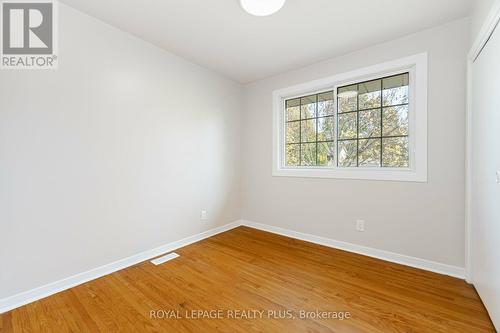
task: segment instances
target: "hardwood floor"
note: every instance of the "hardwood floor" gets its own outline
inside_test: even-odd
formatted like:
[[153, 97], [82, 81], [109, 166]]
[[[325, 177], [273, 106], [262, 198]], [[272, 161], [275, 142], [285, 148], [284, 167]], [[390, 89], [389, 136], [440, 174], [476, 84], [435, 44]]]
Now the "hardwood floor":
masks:
[[[0, 332], [279, 332], [384, 332], [469, 332], [496, 332], [474, 288], [461, 280], [292, 239], [244, 227], [240, 227], [178, 250], [180, 257], [158, 266], [145, 262], [68, 290], [1, 315]], [[301, 318], [301, 310], [323, 315], [331, 318]], [[183, 318], [158, 318], [173, 315]], [[210, 316], [217, 318], [192, 318]]]

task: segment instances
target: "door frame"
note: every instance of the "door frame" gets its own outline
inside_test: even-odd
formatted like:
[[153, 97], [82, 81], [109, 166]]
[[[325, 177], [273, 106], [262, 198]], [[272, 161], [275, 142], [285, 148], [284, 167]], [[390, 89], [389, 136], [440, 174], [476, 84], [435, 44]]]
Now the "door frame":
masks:
[[474, 62], [479, 56], [491, 37], [495, 30], [500, 24], [500, 0], [496, 0], [492, 6], [486, 19], [467, 56], [467, 78], [466, 111], [466, 151], [465, 168], [466, 172], [465, 179], [465, 277], [467, 282], [474, 283], [474, 279], [472, 271], [473, 266], [472, 251], [472, 240], [473, 226], [471, 194], [472, 186], [472, 131], [471, 125], [473, 108], [472, 99], [472, 70]]

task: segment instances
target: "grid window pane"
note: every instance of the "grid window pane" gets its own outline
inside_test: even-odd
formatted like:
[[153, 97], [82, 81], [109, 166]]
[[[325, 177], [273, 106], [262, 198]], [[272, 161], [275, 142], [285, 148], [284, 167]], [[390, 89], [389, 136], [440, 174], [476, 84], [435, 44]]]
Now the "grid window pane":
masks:
[[286, 122], [285, 125], [285, 160], [284, 162], [286, 166], [333, 166], [335, 162], [334, 150], [335, 142], [335, 124], [336, 120], [335, 116], [334, 91], [325, 92], [287, 100], [285, 104], [286, 108], [285, 113]]
[[383, 157], [382, 155], [383, 167], [403, 168], [409, 167], [409, 143], [407, 137], [400, 137], [396, 138], [386, 138], [382, 139], [382, 147]]
[[409, 73], [398, 75], [383, 79], [383, 105], [388, 106], [404, 104], [408, 104], [409, 95], [409, 91], [408, 87], [409, 83]]
[[357, 138], [357, 112], [351, 112], [353, 113], [340, 114], [338, 117], [338, 123], [339, 139], [353, 139]]
[[378, 139], [365, 139], [359, 140], [359, 157], [358, 161], [359, 163], [359, 167], [380, 167], [381, 159], [381, 140], [377, 138]]
[[320, 142], [322, 143], [318, 143], [318, 161], [317, 165], [320, 166], [334, 166], [334, 146], [335, 146], [334, 142]]
[[318, 95], [318, 112], [317, 116], [322, 117], [335, 114], [334, 113], [334, 108], [333, 91], [321, 94]]
[[301, 98], [301, 119], [305, 119], [312, 118], [316, 117], [316, 105], [317, 95], [313, 95]]
[[300, 122], [301, 124], [301, 142], [316, 142], [316, 119], [307, 119], [309, 120], [304, 120]]
[[378, 108], [381, 106], [381, 94], [382, 80], [375, 80], [359, 84], [359, 90], [358, 88], [359, 98], [359, 110]]
[[342, 167], [388, 167], [403, 168], [409, 166], [409, 77], [409, 73], [405, 73], [338, 88], [337, 94], [339, 111], [337, 115], [338, 130], [337, 135], [338, 144], [337, 157], [337, 166]]
[[301, 165], [304, 166], [315, 166], [316, 164], [317, 153], [316, 152], [316, 143], [309, 143], [307, 144], [301, 144]]
[[408, 125], [409, 127], [408, 118], [408, 105], [404, 105], [402, 106], [390, 107], [384, 108], [383, 113], [383, 136], [397, 136], [408, 135]]
[[408, 102], [408, 86], [404, 87], [400, 87], [391, 89], [384, 90], [383, 93], [383, 101], [384, 106], [390, 106], [394, 105], [407, 104]]
[[300, 122], [298, 121], [293, 121], [295, 122], [290, 122], [286, 123], [286, 143], [300, 143]]
[[394, 88], [405, 86], [409, 86], [409, 74], [407, 73], [403, 73], [405, 74], [396, 75], [384, 78], [383, 81], [383, 88], [384, 90]]
[[350, 140], [346, 141], [338, 141], [338, 166], [343, 167], [357, 167], [357, 140]]
[[298, 99], [290, 100], [286, 101], [286, 121], [300, 120], [300, 98], [296, 98]]
[[300, 164], [300, 144], [287, 144], [286, 147], [286, 152], [285, 161], [286, 165], [291, 166], [299, 166]]
[[357, 85], [350, 85], [352, 86], [343, 87], [338, 89], [338, 107], [339, 113], [345, 112], [356, 111], [357, 109], [357, 102], [358, 90]]
[[381, 109], [374, 109], [376, 110], [360, 111], [359, 114], [359, 138], [381, 137]]
[[330, 117], [326, 117], [318, 118], [318, 141], [332, 141], [334, 138], [334, 118], [335, 117], [331, 116]]

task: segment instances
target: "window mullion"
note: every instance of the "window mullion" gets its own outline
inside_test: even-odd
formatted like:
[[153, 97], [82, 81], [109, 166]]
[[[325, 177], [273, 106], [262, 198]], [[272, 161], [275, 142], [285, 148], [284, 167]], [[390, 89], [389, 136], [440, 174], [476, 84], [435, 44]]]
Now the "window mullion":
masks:
[[334, 151], [335, 149], [334, 156], [334, 169], [338, 169], [338, 122], [339, 108], [338, 106], [337, 87], [334, 87], [334, 117], [335, 115], [334, 124]]
[[300, 98], [299, 101], [299, 166], [302, 166], [302, 98]]
[[382, 79], [380, 84], [381, 86], [381, 102], [380, 107], [381, 105], [380, 112], [380, 137], [381, 135], [380, 142], [380, 166], [382, 169], [383, 165], [383, 120], [383, 113], [384, 109], [383, 102], [383, 79]]
[[315, 117], [316, 127], [316, 143], [315, 141], [316, 149], [316, 166], [318, 166], [318, 121], [319, 117], [318, 112], [318, 102], [319, 96], [317, 93], [316, 97], [315, 112], [316, 119]]
[[357, 165], [355, 166], [359, 167], [359, 85], [358, 83], [356, 87], [358, 94], [356, 95], [357, 105], [357, 112], [356, 116], [357, 128], [357, 137], [356, 135], [357, 141], [356, 139], [357, 147], [356, 155], [357, 159]]

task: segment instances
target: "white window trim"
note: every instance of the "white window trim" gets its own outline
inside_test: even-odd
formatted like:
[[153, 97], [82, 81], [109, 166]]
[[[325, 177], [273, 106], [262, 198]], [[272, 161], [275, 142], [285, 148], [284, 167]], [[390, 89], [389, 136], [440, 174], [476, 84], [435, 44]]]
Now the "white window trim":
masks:
[[[419, 182], [427, 182], [427, 85], [428, 81], [427, 64], [427, 52], [399, 59], [309, 82], [278, 90], [273, 92], [273, 176], [326, 178], [377, 180]], [[337, 110], [336, 95], [337, 87], [405, 72], [410, 72], [409, 91], [409, 132], [410, 168], [405, 169], [393, 168], [352, 168], [326, 167], [284, 167], [285, 100], [293, 98], [330, 90], [334, 90], [335, 110], [335, 117]]]

